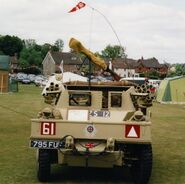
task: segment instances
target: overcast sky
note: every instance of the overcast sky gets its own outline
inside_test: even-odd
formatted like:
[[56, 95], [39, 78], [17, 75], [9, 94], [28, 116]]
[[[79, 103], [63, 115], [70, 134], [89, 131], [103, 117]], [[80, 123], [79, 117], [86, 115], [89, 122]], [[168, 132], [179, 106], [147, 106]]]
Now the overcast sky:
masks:
[[129, 58], [138, 59], [142, 57], [147, 58], [156, 57], [161, 63], [165, 62], [176, 63], [185, 63], [185, 1], [181, 0], [81, 0], [87, 4], [86, 7], [73, 13], [68, 13], [68, 11], [76, 5], [80, 1], [74, 0], [0, 0], [0, 35], [16, 35], [23, 39], [35, 39], [38, 44], [49, 43], [53, 43], [59, 38], [63, 40], [65, 45], [65, 51], [69, 51], [68, 43], [70, 38], [74, 37], [80, 40], [86, 47], [91, 49], [93, 52], [102, 50], [109, 44], [119, 44], [115, 34], [102, 15], [100, 15], [97, 11], [93, 11], [89, 6], [93, 7], [106, 16], [106, 17], [111, 23], [118, 36], [121, 43], [126, 49], [126, 53]]

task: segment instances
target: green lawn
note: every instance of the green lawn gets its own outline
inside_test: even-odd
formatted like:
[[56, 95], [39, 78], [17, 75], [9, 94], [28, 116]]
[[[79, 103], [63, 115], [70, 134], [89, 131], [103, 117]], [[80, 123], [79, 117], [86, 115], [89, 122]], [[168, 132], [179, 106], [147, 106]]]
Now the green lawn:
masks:
[[[19, 93], [4, 94], [0, 94], [0, 147], [0, 184], [29, 183], [37, 183], [36, 174], [35, 151], [29, 148], [30, 124], [30, 118], [36, 117], [38, 112], [45, 106], [41, 93], [41, 89], [31, 85], [19, 85]], [[151, 109], [152, 113], [152, 120], [153, 124], [152, 128], [153, 146], [154, 160], [152, 176], [149, 184], [185, 184], [185, 132], [185, 105], [163, 105], [155, 103]], [[66, 181], [65, 183], [77, 183], [75, 179], [72, 179], [71, 182]], [[54, 182], [63, 183], [60, 179]], [[99, 183], [104, 183], [102, 177]]]
[[35, 154], [34, 150], [30, 149], [29, 148], [30, 124], [30, 118], [36, 116], [39, 111], [44, 105], [42, 97], [40, 94], [41, 93], [41, 89], [34, 86], [24, 85], [26, 86], [19, 86], [19, 92], [17, 93], [5, 94], [1, 94], [0, 97], [0, 143], [1, 147], [0, 152], [0, 184], [9, 183], [34, 183], [37, 181], [34, 176], [35, 168]]

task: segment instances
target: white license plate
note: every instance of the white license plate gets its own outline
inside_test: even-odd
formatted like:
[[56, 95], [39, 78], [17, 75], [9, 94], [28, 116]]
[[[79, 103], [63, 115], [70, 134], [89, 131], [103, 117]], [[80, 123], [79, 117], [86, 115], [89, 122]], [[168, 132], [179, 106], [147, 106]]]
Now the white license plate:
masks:
[[64, 147], [64, 142], [51, 140], [31, 140], [30, 143], [30, 147], [44, 149], [56, 149]]

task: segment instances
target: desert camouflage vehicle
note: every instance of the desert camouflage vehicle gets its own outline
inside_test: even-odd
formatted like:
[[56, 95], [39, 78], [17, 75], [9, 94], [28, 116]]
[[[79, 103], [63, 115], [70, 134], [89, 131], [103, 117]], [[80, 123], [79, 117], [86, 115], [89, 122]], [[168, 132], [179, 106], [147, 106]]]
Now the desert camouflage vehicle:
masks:
[[[30, 146], [37, 149], [38, 173], [38, 179], [43, 182], [49, 180], [51, 167], [54, 163], [71, 166], [94, 167], [113, 168], [114, 166], [129, 167], [135, 183], [143, 184], [147, 183], [151, 174], [152, 166], [151, 126], [150, 117], [150, 112], [146, 109], [152, 105], [152, 99], [146, 85], [138, 86], [132, 83], [125, 81], [99, 82], [81, 82], [77, 81], [69, 82], [59, 85], [63, 74], [55, 74], [56, 81], [50, 82], [43, 94], [46, 103], [52, 104], [49, 107], [45, 108], [38, 114], [38, 118], [31, 120], [31, 129]], [[91, 59], [88, 53], [84, 53]]]

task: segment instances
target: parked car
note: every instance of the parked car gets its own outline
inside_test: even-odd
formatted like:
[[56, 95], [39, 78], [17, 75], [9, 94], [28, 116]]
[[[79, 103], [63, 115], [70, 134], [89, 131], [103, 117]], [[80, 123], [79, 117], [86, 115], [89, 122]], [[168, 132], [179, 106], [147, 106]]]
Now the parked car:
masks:
[[31, 82], [35, 82], [34, 81], [36, 77], [34, 74], [28, 74], [28, 78], [29, 78]]
[[23, 78], [21, 82], [23, 84], [30, 84], [31, 82], [32, 81], [28, 78]]
[[27, 78], [27, 74], [19, 74], [21, 75], [17, 75], [17, 80], [20, 82], [22, 82], [22, 80]]
[[36, 78], [34, 82], [36, 86], [40, 86], [41, 83], [43, 79], [41, 78]]
[[41, 75], [37, 75], [39, 76], [36, 76], [34, 82], [36, 86], [45, 86], [47, 82], [47, 78]]

